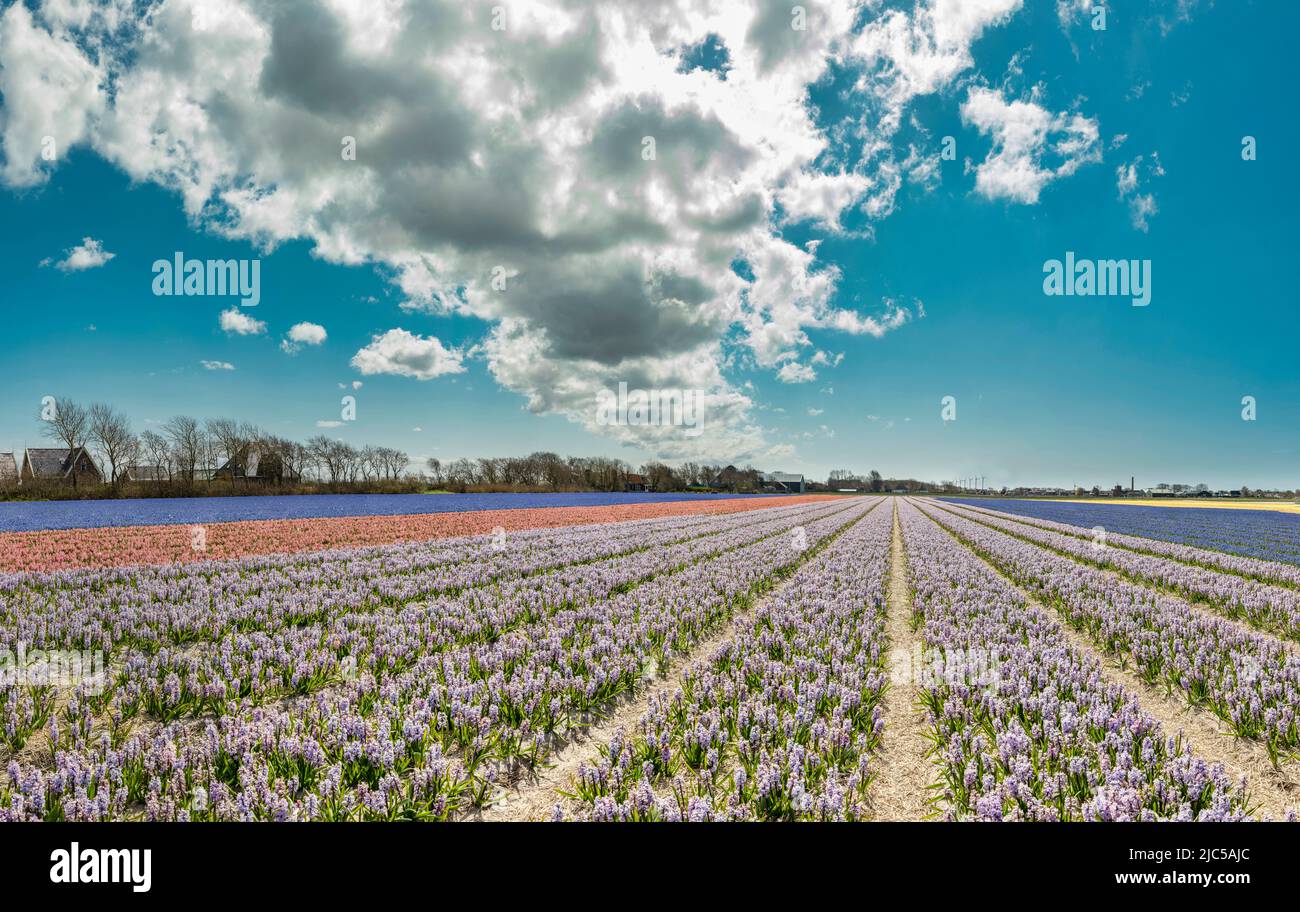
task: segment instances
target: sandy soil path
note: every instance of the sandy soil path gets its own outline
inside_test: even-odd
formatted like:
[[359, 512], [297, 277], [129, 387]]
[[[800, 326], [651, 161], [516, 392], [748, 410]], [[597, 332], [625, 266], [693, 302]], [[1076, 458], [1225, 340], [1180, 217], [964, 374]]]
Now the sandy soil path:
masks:
[[[917, 702], [918, 688], [912, 681], [895, 679], [884, 696], [885, 730], [876, 768], [876, 777], [869, 790], [875, 821], [913, 821], [925, 819], [933, 814], [929, 801], [930, 791], [927, 787], [937, 779], [936, 770], [927, 753], [932, 743], [926, 736], [929, 726], [924, 711]], [[898, 514], [895, 506], [886, 628], [889, 637], [891, 657], [902, 653], [910, 657], [921, 636], [913, 630], [911, 620], [912, 609], [904, 546]]]

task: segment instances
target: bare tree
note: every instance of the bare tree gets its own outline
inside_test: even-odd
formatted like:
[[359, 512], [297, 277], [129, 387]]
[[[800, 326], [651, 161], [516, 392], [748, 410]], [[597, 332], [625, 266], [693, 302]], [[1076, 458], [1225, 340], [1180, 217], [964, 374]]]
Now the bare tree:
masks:
[[446, 467], [446, 481], [452, 485], [467, 485], [474, 484], [477, 480], [475, 463], [467, 458], [460, 458]]
[[347, 443], [323, 435], [319, 435], [308, 441], [307, 446], [312, 456], [328, 475], [328, 479], [331, 483], [356, 481], [361, 468], [361, 452]]
[[[173, 462], [170, 445], [166, 438], [152, 430], [145, 430], [140, 436], [140, 444], [141, 452], [151, 465], [155, 466], [159, 475], [165, 473], [169, 481], [171, 479]], [[161, 482], [161, 476], [157, 479]]]
[[476, 472], [476, 476], [479, 483], [491, 485], [498, 483], [500, 471], [499, 460], [492, 458], [478, 458], [476, 461], [477, 467]]
[[241, 450], [248, 441], [243, 427], [236, 421], [229, 419], [208, 419], [205, 424], [206, 433], [214, 443], [230, 471], [232, 487], [235, 481], [235, 461]]
[[139, 451], [139, 441], [132, 432], [127, 417], [106, 403], [95, 403], [89, 408], [88, 416], [89, 439], [109, 465], [109, 480], [115, 487], [118, 483], [120, 468], [126, 465]]
[[386, 478], [393, 480], [399, 480], [405, 472], [410, 461], [410, 456], [405, 452], [394, 448], [382, 447], [379, 450], [382, 467]]
[[324, 435], [317, 435], [307, 441], [306, 447], [314, 464], [323, 479], [327, 476], [329, 481], [334, 482], [339, 480], [339, 467], [335, 459], [333, 450], [334, 440]]
[[198, 421], [191, 417], [178, 415], [170, 419], [163, 427], [163, 433], [171, 444], [178, 473], [188, 484], [193, 482], [198, 464], [206, 458], [208, 441]]
[[364, 480], [369, 481], [373, 478], [377, 479], [382, 476], [384, 459], [379, 448], [367, 444], [358, 452], [358, 462], [360, 471]]
[[[85, 408], [68, 398], [57, 398], [50, 409], [43, 406], [39, 416], [42, 422], [41, 433], [47, 438], [64, 444], [70, 453], [85, 443], [90, 418]], [[73, 471], [72, 476], [74, 487], [77, 483], [77, 472]]]
[[341, 441], [334, 441], [335, 450], [344, 468], [344, 479], [350, 483], [355, 483], [361, 473], [363, 465], [362, 452], [348, 443]]
[[272, 459], [279, 463], [277, 475], [280, 479], [286, 476], [292, 481], [301, 480], [306, 469], [308, 461], [307, 448], [297, 442], [284, 438], [270, 436], [263, 442]]

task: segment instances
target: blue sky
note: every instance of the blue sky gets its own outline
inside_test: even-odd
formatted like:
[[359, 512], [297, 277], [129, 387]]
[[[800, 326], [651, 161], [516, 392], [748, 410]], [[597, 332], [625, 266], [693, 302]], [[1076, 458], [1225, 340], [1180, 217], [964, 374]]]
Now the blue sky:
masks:
[[[416, 201], [457, 128], [481, 148], [468, 167], [487, 172], [516, 138], [448, 115], [397, 161], [364, 162], [377, 142], [360, 135], [365, 180], [329, 161], [296, 169], [284, 160], [311, 157], [311, 130], [378, 117], [364, 92], [340, 115], [340, 86], [292, 64], [320, 51], [271, 44], [222, 54], [263, 54], [258, 100], [207, 96], [196, 102], [217, 129], [189, 138], [178, 110], [159, 116], [149, 100], [178, 53], [194, 55], [168, 87], [198, 95], [206, 44], [152, 59], [171, 20], [160, 13], [144, 32], [129, 23], [129, 4], [102, 4], [75, 22], [30, 3], [1, 17], [4, 167], [0, 184], [6, 329], [0, 340], [8, 381], [0, 412], [0, 450], [41, 444], [36, 416], [42, 395], [113, 402], [142, 430], [177, 413], [245, 418], [287, 437], [328, 433], [446, 459], [550, 449], [569, 454], [733, 460], [820, 476], [835, 468], [937, 479], [983, 474], [991, 485], [1186, 481], [1229, 487], [1300, 485], [1300, 382], [1293, 367], [1297, 301], [1290, 269], [1297, 191], [1292, 38], [1300, 21], [1295, 4], [1162, 2], [1112, 5], [1103, 32], [1067, 3], [979, 0], [989, 13], [978, 28], [926, 17], [926, 2], [873, 5], [822, 24], [824, 46], [787, 52], [785, 30], [764, 32], [770, 8], [730, 32], [716, 17], [678, 24], [686, 70], [671, 90], [621, 74], [606, 12], [553, 46], [601, 75], [550, 78], [556, 58], [516, 77], [550, 105], [551, 120], [526, 103], [506, 121], [543, 139], [572, 124], [591, 127], [540, 165], [525, 151], [479, 195], [454, 199], [454, 180]], [[718, 405], [702, 443], [592, 425], [582, 403], [619, 378], [706, 390]], [[568, 167], [602, 142], [621, 111], [634, 111], [629, 135], [657, 135], [666, 194], [682, 189], [683, 202], [651, 211], [666, 230], [639, 235], [629, 209], [607, 224], [593, 205], [629, 188], [621, 160]], [[241, 311], [266, 327], [250, 335], [223, 330], [220, 318], [237, 300], [152, 295], [151, 263], [178, 250], [193, 258], [261, 258], [261, 304]], [[1151, 260], [1152, 303], [1134, 308], [1125, 297], [1045, 297], [1042, 264], [1069, 251], [1081, 258]], [[755, 139], [727, 119], [727, 105], [758, 104], [779, 78], [794, 84], [787, 107], [763, 113], [801, 119], [822, 145], [811, 152], [780, 130]], [[964, 37], [948, 47], [957, 65], [917, 90], [884, 24]], [[725, 188], [765, 201], [757, 224], [670, 241], [693, 224], [688, 206]], [[53, 46], [84, 56], [89, 91], [62, 98], [40, 76]], [[616, 279], [631, 262], [661, 291], [664, 274], [701, 280], [710, 291], [618, 298]], [[339, 71], [389, 89], [341, 12]], [[831, 208], [796, 192], [790, 164], [859, 189]], [[509, 304], [494, 303], [481, 278], [490, 262], [526, 263]], [[359, 369], [357, 354], [397, 329], [418, 342], [414, 355], [385, 349]], [[1051, 127], [1018, 158], [997, 139], [1038, 119]], [[113, 256], [94, 268], [58, 268], [85, 237]], [[281, 350], [290, 326], [306, 322], [326, 329], [323, 343]], [[33, 159], [33, 134], [66, 135], [54, 163]], [[527, 241], [620, 231], [572, 257], [574, 244]], [[521, 171], [530, 179], [498, 214], [493, 194]], [[768, 284], [748, 287], [721, 263], [753, 264]], [[357, 421], [331, 428], [343, 394], [357, 397]], [[488, 75], [501, 69], [503, 54], [488, 45], [477, 62]], [[489, 91], [455, 110], [482, 111], [503, 100]], [[675, 141], [696, 156], [674, 175]], [[1258, 420], [1243, 422], [1241, 398], [1255, 396]], [[1242, 161], [1244, 135], [1257, 138], [1258, 160]], [[942, 397], [956, 398], [956, 421], [941, 420]], [[946, 136], [955, 140], [955, 161], [937, 155]], [[82, 118], [46, 119], [80, 104]], [[548, 198], [548, 174], [566, 195]], [[536, 221], [520, 231], [519, 209]]]

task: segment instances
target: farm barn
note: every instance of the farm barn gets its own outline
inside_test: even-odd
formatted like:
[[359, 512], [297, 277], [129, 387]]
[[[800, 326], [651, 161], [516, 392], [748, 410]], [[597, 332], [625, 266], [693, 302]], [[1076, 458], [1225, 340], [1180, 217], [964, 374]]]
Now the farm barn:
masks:
[[99, 469], [84, 447], [78, 447], [71, 450], [64, 448], [27, 448], [20, 475], [21, 484], [40, 483], [73, 484], [102, 483], [103, 479]]

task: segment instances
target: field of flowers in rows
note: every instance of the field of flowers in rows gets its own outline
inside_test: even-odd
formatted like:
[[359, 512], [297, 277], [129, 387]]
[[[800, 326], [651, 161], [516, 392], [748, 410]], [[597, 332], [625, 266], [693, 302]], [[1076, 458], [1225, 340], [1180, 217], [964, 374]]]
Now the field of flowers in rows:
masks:
[[714, 517], [656, 520], [493, 538], [154, 568], [11, 575], [3, 580], [3, 637], [31, 648], [95, 648], [108, 653], [105, 687], [9, 687], [0, 716], [7, 753], [7, 780], [0, 784], [0, 814], [17, 819], [444, 819], [493, 795], [497, 780], [545, 758], [550, 744], [727, 620], [822, 541], [854, 522], [870, 504], [832, 500]]
[[903, 504], [903, 529], [915, 591], [913, 610], [926, 645], [945, 650], [992, 650], [998, 657], [998, 675], [990, 685], [972, 686], [960, 678], [926, 687], [922, 697], [932, 722], [943, 790], [938, 803], [952, 818], [1049, 820], [1240, 819], [1248, 813], [1247, 794], [1220, 771], [1194, 755], [1142, 710], [1138, 696], [1105, 680], [1096, 656], [1073, 649], [1061, 635], [1059, 619], [1027, 602], [1023, 594], [971, 550], [954, 546], [952, 531], [973, 532], [938, 509]]
[[[1284, 815], [1300, 802], [1296, 773], [1300, 742], [1300, 580], [1293, 565], [1129, 535], [1095, 536], [1078, 526], [926, 498], [797, 498], [731, 512], [701, 512], [487, 535], [147, 565], [0, 573], [0, 655], [97, 654], [103, 670], [76, 680], [0, 682], [0, 820], [485, 820], [522, 796], [531, 817], [590, 821], [858, 821], [884, 818], [899, 791], [921, 796], [931, 818], [955, 820], [1241, 820]], [[1247, 782], [1223, 745], [1242, 744], [1268, 757]], [[1192, 739], [1164, 706], [1172, 697], [1200, 722]], [[918, 764], [890, 762], [913, 750]]]
[[400, 517], [448, 513], [484, 513], [523, 509], [534, 512], [559, 508], [597, 509], [613, 506], [641, 506], [679, 502], [695, 504], [748, 498], [737, 494], [668, 492], [572, 492], [564, 493], [360, 494], [259, 495], [110, 499], [34, 501], [16, 503], [0, 502], [0, 532], [176, 525], [215, 524], [258, 521], [361, 517]]
[[[406, 515], [375, 515], [170, 524], [41, 529], [34, 531], [0, 531], [0, 571], [33, 572], [89, 567], [105, 567], [172, 562], [198, 562], [262, 554], [373, 546], [489, 533], [498, 528], [507, 532], [674, 516], [719, 515], [826, 498], [777, 496], [728, 497], [720, 499], [660, 502], [614, 503], [599, 505], [413, 513]], [[4, 505], [17, 509], [47, 505], [37, 503]]]
[[652, 701], [634, 737], [615, 737], [598, 763], [580, 769], [575, 790], [582, 803], [580, 817], [592, 820], [819, 820], [862, 819], [869, 815], [870, 758], [885, 722], [878, 707], [885, 687], [884, 584], [887, 573], [894, 511], [878, 508], [797, 571], [783, 591], [743, 619], [733, 637], [687, 669], [680, 690]]
[[1040, 500], [981, 498], [977, 501], [948, 500], [954, 503], [986, 507], [1014, 515], [1090, 528], [1100, 526], [1110, 531], [1269, 560], [1300, 564], [1300, 515], [1261, 509], [1232, 509], [1152, 506]]

